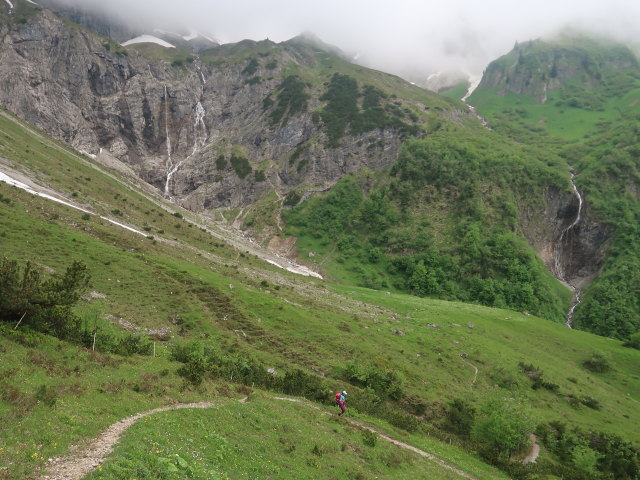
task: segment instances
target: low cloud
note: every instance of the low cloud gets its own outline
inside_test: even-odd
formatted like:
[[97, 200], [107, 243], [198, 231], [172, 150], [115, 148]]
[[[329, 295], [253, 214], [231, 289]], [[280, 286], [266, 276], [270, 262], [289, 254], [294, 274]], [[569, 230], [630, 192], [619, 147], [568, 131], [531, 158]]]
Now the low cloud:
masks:
[[223, 43], [234, 42], [247, 38], [283, 41], [303, 31], [312, 31], [326, 42], [337, 46], [347, 53], [359, 55], [359, 63], [415, 79], [440, 70], [462, 70], [474, 74], [480, 74], [488, 62], [509, 51], [516, 41], [523, 41], [551, 34], [569, 25], [590, 30], [640, 45], [640, 3], [636, 0], [610, 0], [606, 3], [599, 0], [539, 0], [535, 2], [515, 2], [511, 0], [441, 0], [437, 2], [429, 0], [369, 0], [306, 2], [298, 0], [170, 0], [63, 0], [69, 3], [101, 9], [126, 21], [147, 27], [177, 28], [191, 27], [213, 35]]

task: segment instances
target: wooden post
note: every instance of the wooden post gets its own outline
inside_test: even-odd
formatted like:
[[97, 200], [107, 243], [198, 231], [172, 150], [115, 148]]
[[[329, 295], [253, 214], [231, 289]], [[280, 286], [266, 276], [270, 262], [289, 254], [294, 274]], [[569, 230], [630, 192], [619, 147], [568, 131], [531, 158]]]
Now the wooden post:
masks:
[[153, 342], [153, 356], [155, 359], [156, 355], [156, 342]]
[[93, 341], [92, 350], [95, 351], [96, 338], [97, 334], [97, 331], [98, 330], [94, 331]]
[[15, 329], [17, 329], [20, 324], [24, 318], [27, 312], [25, 312], [20, 319], [14, 328]]

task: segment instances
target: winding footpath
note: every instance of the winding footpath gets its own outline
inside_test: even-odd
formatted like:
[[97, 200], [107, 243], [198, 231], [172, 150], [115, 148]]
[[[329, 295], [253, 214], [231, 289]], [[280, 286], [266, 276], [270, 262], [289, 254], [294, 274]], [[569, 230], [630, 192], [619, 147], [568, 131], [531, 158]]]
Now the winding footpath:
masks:
[[[66, 456], [48, 460], [45, 474], [37, 478], [37, 480], [80, 480], [102, 464], [113, 450], [123, 433], [139, 419], [161, 412], [182, 409], [201, 409], [215, 407], [213, 402], [198, 402], [200, 403], [178, 404], [154, 409], [128, 417], [113, 424], [83, 447], [76, 450]], [[401, 448], [411, 451], [468, 480], [479, 480], [432, 454], [413, 446], [395, 439], [368, 425], [355, 419], [343, 417], [345, 421], [376, 434], [380, 438]], [[276, 400], [299, 403], [328, 415], [334, 414], [320, 407], [298, 399], [283, 397], [271, 397]], [[238, 401], [245, 404], [248, 399], [244, 398]]]
[[531, 446], [529, 452], [526, 456], [522, 461], [523, 464], [535, 463], [539, 455], [540, 451], [540, 446], [537, 442], [537, 438], [535, 434], [530, 434]]
[[158, 408], [128, 417], [115, 423], [108, 428], [82, 448], [73, 452], [66, 456], [52, 459], [48, 462], [45, 475], [41, 476], [39, 480], [79, 480], [88, 474], [101, 464], [113, 450], [121, 435], [139, 419], [164, 411], [183, 409], [209, 408], [215, 405], [210, 402], [198, 402], [200, 403], [180, 404]]

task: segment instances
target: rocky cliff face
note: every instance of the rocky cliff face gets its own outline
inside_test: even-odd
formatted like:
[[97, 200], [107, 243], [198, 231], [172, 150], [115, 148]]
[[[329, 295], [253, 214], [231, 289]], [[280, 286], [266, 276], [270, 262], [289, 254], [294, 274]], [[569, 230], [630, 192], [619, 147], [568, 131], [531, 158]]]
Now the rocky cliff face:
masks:
[[606, 83], [606, 78], [611, 70], [638, 69], [638, 61], [631, 50], [621, 45], [568, 34], [557, 39], [548, 41], [538, 40], [517, 44], [510, 53], [491, 63], [487, 68], [479, 85], [480, 89], [497, 89], [498, 94], [503, 95], [509, 93], [531, 95], [540, 105], [547, 101], [549, 91], [559, 90], [565, 87], [568, 81], [574, 81], [574, 88], [583, 88], [589, 90], [594, 90]]
[[[81, 151], [114, 157], [129, 166], [142, 178], [179, 203], [193, 209], [246, 205], [254, 202], [270, 188], [284, 194], [297, 186], [325, 186], [362, 167], [378, 168], [392, 163], [398, 155], [401, 139], [397, 126], [381, 126], [353, 135], [346, 134], [334, 146], [327, 141], [326, 126], [312, 112], [320, 109], [326, 84], [307, 82], [304, 87], [308, 98], [305, 107], [275, 123], [265, 99], [273, 98], [288, 71], [301, 72], [317, 65], [318, 45], [299, 43], [246, 42], [205, 52], [200, 56], [149, 44], [125, 49], [44, 9], [17, 0], [16, 11], [2, 13], [4, 19], [0, 28], [0, 105]], [[396, 98], [394, 108], [404, 108], [406, 102]], [[18, 21], [17, 9], [23, 10]]]
[[[579, 204], [579, 200], [575, 192], [550, 187], [545, 190], [538, 201], [530, 204], [521, 216], [521, 226], [524, 234], [528, 241], [535, 249], [549, 271], [577, 288], [582, 288], [595, 279], [600, 273], [611, 239], [611, 228], [591, 214], [588, 203]], [[572, 229], [567, 230], [577, 218], [580, 208], [580, 219]], [[556, 270], [560, 267], [562, 274]]]

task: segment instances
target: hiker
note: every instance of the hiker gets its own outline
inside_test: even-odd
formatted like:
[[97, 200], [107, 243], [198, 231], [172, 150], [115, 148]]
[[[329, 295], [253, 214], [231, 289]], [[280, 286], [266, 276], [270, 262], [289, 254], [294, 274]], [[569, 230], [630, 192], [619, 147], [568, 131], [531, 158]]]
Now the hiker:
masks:
[[341, 409], [341, 413], [338, 414], [338, 416], [341, 416], [346, 413], [346, 400], [347, 394], [346, 390], [341, 392], [337, 392], [335, 395], [335, 404]]

